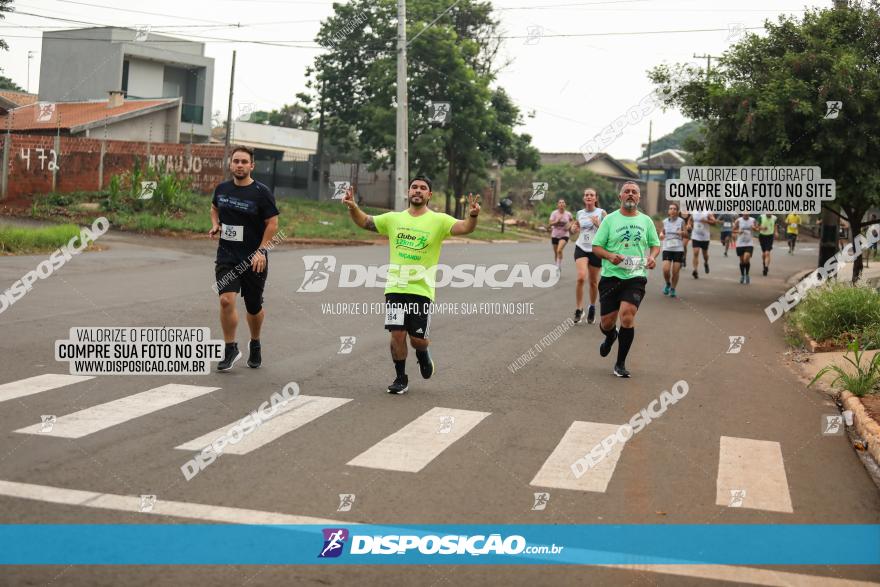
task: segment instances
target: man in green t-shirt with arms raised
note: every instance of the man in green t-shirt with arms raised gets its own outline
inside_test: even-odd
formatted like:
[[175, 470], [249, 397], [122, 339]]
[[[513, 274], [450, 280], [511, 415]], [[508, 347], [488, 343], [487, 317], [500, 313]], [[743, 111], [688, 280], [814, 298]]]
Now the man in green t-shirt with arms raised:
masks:
[[[634, 339], [634, 321], [639, 306], [645, 294], [647, 279], [647, 270], [653, 270], [656, 264], [655, 259], [660, 250], [660, 242], [654, 223], [648, 215], [639, 212], [640, 190], [636, 182], [623, 183], [619, 196], [621, 203], [620, 209], [608, 215], [602, 222], [593, 240], [593, 253], [602, 258], [602, 269], [599, 284], [601, 315], [600, 328], [606, 339], [600, 344], [600, 355], [605, 358], [610, 352], [614, 341], [619, 338], [618, 355], [613, 371], [614, 376], [629, 378], [631, 373], [626, 369], [625, 361]], [[620, 329], [615, 328], [620, 317]]]
[[427, 379], [434, 374], [434, 364], [429, 352], [430, 306], [434, 299], [434, 276], [443, 241], [449, 237], [469, 234], [475, 230], [480, 209], [479, 196], [469, 198], [468, 216], [462, 220], [428, 209], [428, 203], [432, 195], [430, 180], [422, 175], [411, 179], [408, 194], [409, 209], [398, 212], [389, 212], [373, 217], [360, 210], [350, 189], [343, 199], [353, 221], [362, 228], [388, 236], [390, 248], [390, 264], [385, 292], [386, 302], [385, 328], [391, 332], [391, 352], [397, 376], [387, 390], [390, 394], [402, 394], [408, 392], [408, 377], [404, 371], [408, 352], [407, 334], [415, 351], [422, 376]]

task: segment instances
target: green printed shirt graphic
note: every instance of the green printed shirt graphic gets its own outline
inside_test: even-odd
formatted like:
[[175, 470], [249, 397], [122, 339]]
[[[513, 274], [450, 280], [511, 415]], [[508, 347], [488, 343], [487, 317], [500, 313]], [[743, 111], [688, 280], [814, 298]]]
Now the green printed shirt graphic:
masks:
[[[434, 270], [438, 263], [443, 240], [450, 236], [451, 228], [458, 220], [449, 215], [428, 210], [425, 214], [416, 217], [405, 211], [385, 213], [374, 217], [374, 223], [379, 233], [388, 236], [390, 248], [388, 283], [384, 293], [404, 293], [418, 295], [434, 300]], [[419, 266], [425, 269], [417, 275], [415, 269], [401, 277], [401, 269], [407, 266]]]
[[627, 279], [637, 277], [647, 277], [647, 270], [644, 265], [648, 253], [651, 247], [660, 245], [659, 237], [652, 219], [645, 214], [639, 213], [635, 216], [625, 216], [618, 210], [608, 215], [602, 222], [593, 240], [593, 246], [600, 246], [610, 253], [616, 253], [632, 259], [616, 265], [603, 258], [601, 274], [604, 277], [616, 277], [622, 279]]

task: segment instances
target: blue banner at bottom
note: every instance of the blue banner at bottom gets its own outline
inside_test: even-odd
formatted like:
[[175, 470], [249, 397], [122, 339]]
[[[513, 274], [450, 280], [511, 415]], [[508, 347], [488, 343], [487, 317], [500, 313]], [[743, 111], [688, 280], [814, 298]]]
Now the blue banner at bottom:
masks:
[[723, 564], [752, 565], [880, 565], [880, 525], [411, 525], [389, 526], [351, 524], [346, 526], [290, 525], [4, 525], [0, 526], [0, 565], [160, 565], [447, 564], [529, 565], [534, 564]]

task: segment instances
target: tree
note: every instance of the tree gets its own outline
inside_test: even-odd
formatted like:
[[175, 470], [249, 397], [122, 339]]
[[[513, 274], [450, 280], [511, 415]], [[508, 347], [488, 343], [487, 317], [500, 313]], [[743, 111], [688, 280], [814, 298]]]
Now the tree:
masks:
[[[459, 195], [487, 176], [487, 168], [493, 163], [536, 167], [538, 158], [528, 136], [515, 134], [512, 129], [522, 123], [519, 110], [502, 89], [490, 87], [497, 72], [495, 60], [499, 45], [498, 22], [492, 18], [491, 3], [465, 0], [452, 6], [445, 0], [412, 0], [407, 7], [410, 44], [408, 48], [409, 171], [428, 174], [447, 190], [446, 211], [450, 212], [450, 195]], [[323, 22], [316, 40], [329, 51], [317, 57], [314, 66], [307, 71], [311, 94], [303, 102], [312, 111], [324, 107], [326, 140], [340, 150], [358, 154], [373, 169], [390, 167], [395, 159], [396, 99], [396, 1], [354, 0], [346, 4], [334, 4], [335, 13]], [[445, 124], [430, 121], [429, 102], [449, 102], [451, 117]]]
[[[687, 143], [694, 140], [699, 141], [702, 133], [702, 128], [699, 121], [690, 121], [673, 130], [672, 132], [661, 137], [652, 143], [651, 148], [651, 153], [655, 154], [667, 149], [676, 149], [687, 150]], [[647, 144], [640, 157], [644, 158], [648, 156]]]
[[26, 90], [17, 85], [12, 79], [5, 76], [0, 75], [0, 90], [6, 90], [20, 92], [25, 92]]
[[[513, 168], [503, 169], [501, 185], [506, 194], [514, 203], [515, 209], [525, 209], [533, 205], [536, 215], [540, 218], [548, 216], [560, 198], [566, 200], [569, 210], [576, 210], [583, 206], [583, 190], [589, 187], [594, 188], [597, 193], [599, 207], [609, 210], [616, 208], [618, 192], [611, 182], [582, 166], [574, 166], [568, 163], [544, 165], [535, 171], [531, 169], [518, 170]], [[544, 200], [531, 200], [533, 182], [546, 182], [549, 186]]]
[[298, 103], [288, 105], [284, 105], [280, 110], [264, 111], [256, 111], [252, 113], [248, 119], [248, 122], [261, 124], [266, 123], [275, 126], [308, 130], [317, 130], [317, 121], [313, 119], [311, 111], [305, 105]]
[[[2, 13], [9, 12], [14, 12], [13, 4], [13, 0], [0, 0], [0, 20], [4, 20], [6, 16]], [[9, 50], [8, 44], [2, 39], [0, 39], [0, 49], [5, 50]]]
[[[831, 9], [814, 9], [806, 11], [801, 22], [790, 16], [780, 16], [778, 23], [765, 22], [766, 36], [749, 35], [723, 55], [711, 76], [699, 69], [685, 65], [655, 67], [649, 74], [658, 87], [675, 87], [666, 104], [677, 106], [688, 116], [703, 122], [706, 134], [694, 149], [695, 163], [701, 165], [773, 165], [820, 166], [823, 178], [836, 179], [836, 200], [822, 203], [824, 208], [848, 220], [854, 236], [861, 231], [863, 217], [872, 206], [880, 205], [880, 175], [876, 163], [880, 158], [880, 18], [877, 0]], [[843, 101], [843, 108], [836, 119], [826, 119], [826, 101]], [[854, 263], [853, 280], [857, 281], [862, 269], [861, 256]], [[829, 255], [827, 249], [820, 251], [820, 266]]]

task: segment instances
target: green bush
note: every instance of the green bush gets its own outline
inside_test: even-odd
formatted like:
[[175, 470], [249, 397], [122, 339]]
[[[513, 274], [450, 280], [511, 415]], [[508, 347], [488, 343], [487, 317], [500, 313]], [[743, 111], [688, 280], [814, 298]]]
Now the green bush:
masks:
[[842, 283], [833, 283], [809, 292], [791, 315], [792, 322], [805, 333], [818, 342], [830, 341], [838, 344], [846, 344], [854, 339], [858, 339], [863, 349], [880, 349], [880, 296], [875, 289], [865, 286], [853, 286]]
[[0, 226], [0, 253], [30, 253], [50, 251], [54, 250], [69, 242], [71, 238], [80, 234], [80, 228], [72, 224], [57, 225], [57, 226], [34, 228], [7, 226]]
[[848, 351], [844, 358], [853, 368], [852, 370], [846, 369], [836, 365], [830, 365], [821, 369], [809, 384], [811, 385], [829, 373], [834, 373], [835, 377], [832, 381], [832, 386], [849, 391], [858, 397], [875, 392], [880, 384], [880, 353], [876, 353], [872, 359], [867, 361], [863, 364], [864, 351], [859, 349], [859, 343], [857, 339], [848, 345]]

